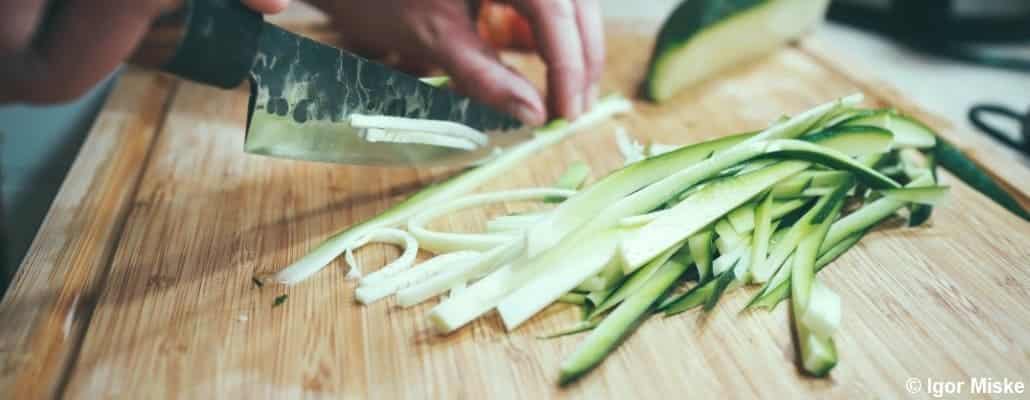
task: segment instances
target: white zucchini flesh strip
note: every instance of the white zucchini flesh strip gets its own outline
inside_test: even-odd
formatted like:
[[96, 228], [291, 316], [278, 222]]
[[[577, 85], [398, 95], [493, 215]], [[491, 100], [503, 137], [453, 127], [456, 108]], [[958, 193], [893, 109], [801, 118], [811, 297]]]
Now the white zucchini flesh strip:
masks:
[[[594, 241], [606, 242], [607, 237], [597, 238], [599, 232], [590, 232], [590, 235], [573, 236], [533, 258], [521, 258], [509, 266], [499, 269], [472, 285], [461, 295], [450, 298], [436, 306], [430, 313], [430, 319], [437, 332], [448, 333], [461, 327], [494, 308], [510, 293], [520, 288], [538, 276], [547, 276], [553, 271], [563, 270], [566, 265], [572, 264], [587, 269], [593, 269], [593, 273], [604, 267], [610, 256], [596, 250], [600, 248]], [[563, 292], [552, 298], [535, 300], [545, 305], [557, 299]], [[576, 281], [566, 292], [576, 286]]]
[[552, 124], [537, 131], [536, 136], [531, 140], [504, 150], [490, 161], [451, 179], [421, 191], [373, 218], [360, 222], [330, 236], [304, 256], [276, 273], [270, 280], [289, 285], [298, 283], [312, 276], [333, 261], [362, 236], [375, 229], [401, 225], [428, 205], [443, 203], [465, 194], [521, 165], [526, 159], [584, 129], [619, 114], [632, 110], [632, 103], [620, 95], [609, 95], [598, 101], [592, 109], [571, 123], [561, 124]]
[[[373, 283], [406, 269], [413, 265], [416, 258], [419, 246], [415, 238], [407, 232], [391, 228], [384, 228], [372, 231], [358, 239], [355, 243], [347, 248], [345, 258], [351, 269], [347, 277], [354, 278], [360, 278], [363, 284]], [[399, 257], [378, 270], [361, 278], [362, 268], [353, 253], [357, 249], [369, 243], [389, 243], [403, 246], [403, 252]]]
[[817, 336], [824, 337], [830, 337], [835, 333], [841, 322], [841, 300], [839, 295], [824, 285], [819, 280], [814, 280], [812, 284], [807, 307], [802, 318], [802, 324], [808, 327], [811, 333]]
[[485, 275], [494, 273], [520, 256], [525, 247], [524, 236], [521, 240], [494, 248], [486, 252], [480, 258], [466, 260], [451, 266], [444, 271], [417, 284], [397, 291], [397, 301], [400, 306], [407, 307], [415, 305], [446, 292], [459, 284], [467, 282]]
[[480, 257], [481, 253], [474, 251], [462, 251], [439, 255], [402, 272], [389, 279], [369, 285], [360, 285], [355, 291], [355, 299], [364, 304], [369, 304], [393, 294], [399, 290], [413, 285], [423, 281], [458, 263]]
[[467, 289], [467, 285], [466, 282], [459, 282], [450, 288], [449, 292], [449, 296], [455, 296], [463, 292]]
[[568, 256], [560, 264], [552, 266], [545, 272], [537, 275], [528, 282], [504, 297], [498, 305], [497, 310], [507, 330], [511, 331], [582, 282], [601, 271], [612, 260], [621, 233], [617, 230], [614, 229], [598, 233], [588, 241], [589, 246], [578, 245], [579, 252], [570, 249]]
[[726, 218], [736, 232], [744, 234], [752, 230], [755, 224], [755, 215], [757, 204], [753, 203], [749, 203], [738, 208], [730, 212]]
[[644, 147], [638, 142], [632, 138], [626, 129], [620, 126], [615, 129], [615, 138], [617, 147], [624, 159], [624, 165], [632, 164], [644, 159]]
[[645, 225], [665, 214], [669, 211], [667, 210], [657, 210], [649, 213], [627, 217], [620, 219], [619, 223], [619, 227], [626, 228], [632, 228]]
[[516, 190], [493, 192], [472, 195], [430, 207], [408, 220], [408, 229], [414, 237], [418, 239], [423, 248], [438, 253], [450, 252], [464, 250], [473, 250], [484, 251], [517, 239], [511, 234], [501, 233], [459, 233], [432, 231], [424, 226], [437, 217], [463, 209], [495, 203], [511, 201], [522, 201], [552, 197], [561, 197], [566, 198], [575, 194], [572, 190], [549, 188], [532, 188]]
[[742, 243], [743, 237], [732, 226], [727, 219], [722, 219], [714, 225], [715, 232], [718, 236], [716, 240], [716, 245], [720, 252], [727, 253], [737, 248]]
[[710, 185], [694, 194], [672, 208], [669, 213], [637, 230], [635, 234], [622, 241], [620, 254], [624, 264], [632, 268], [639, 267], [671, 246], [687, 238], [735, 208], [761, 193], [774, 184], [795, 174], [809, 167], [810, 163], [799, 161], [784, 161], [764, 169]]
[[429, 145], [466, 150], [474, 150], [481, 146], [476, 143], [466, 139], [425, 132], [400, 130], [390, 130], [378, 128], [364, 128], [358, 133], [362, 138], [369, 142], [408, 143]]
[[478, 146], [485, 146], [489, 141], [489, 137], [481, 132], [466, 125], [452, 121], [411, 118], [381, 115], [349, 114], [349, 121], [352, 127], [366, 129], [370, 128], [388, 131], [420, 132], [470, 141]]
[[546, 217], [547, 213], [533, 213], [529, 214], [509, 215], [502, 215], [488, 220], [486, 224], [486, 232], [499, 232], [520, 231], [528, 229]]

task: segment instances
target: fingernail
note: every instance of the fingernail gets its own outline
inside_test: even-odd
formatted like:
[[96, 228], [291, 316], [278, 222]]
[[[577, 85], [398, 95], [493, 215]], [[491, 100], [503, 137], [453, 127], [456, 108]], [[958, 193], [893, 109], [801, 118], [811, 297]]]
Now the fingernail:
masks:
[[540, 112], [537, 111], [533, 108], [519, 101], [516, 101], [511, 103], [508, 109], [517, 119], [528, 125], [538, 125], [544, 122]]

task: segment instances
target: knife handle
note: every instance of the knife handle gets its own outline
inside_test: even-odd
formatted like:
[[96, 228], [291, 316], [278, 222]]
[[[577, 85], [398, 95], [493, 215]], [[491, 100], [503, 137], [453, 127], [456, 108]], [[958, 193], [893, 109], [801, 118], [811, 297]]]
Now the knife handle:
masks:
[[181, 0], [181, 4], [155, 20], [149, 32], [140, 43], [129, 61], [134, 64], [163, 70], [187, 79], [224, 88], [234, 88], [247, 78], [257, 51], [258, 41], [264, 22], [261, 14], [250, 9], [237, 0]]

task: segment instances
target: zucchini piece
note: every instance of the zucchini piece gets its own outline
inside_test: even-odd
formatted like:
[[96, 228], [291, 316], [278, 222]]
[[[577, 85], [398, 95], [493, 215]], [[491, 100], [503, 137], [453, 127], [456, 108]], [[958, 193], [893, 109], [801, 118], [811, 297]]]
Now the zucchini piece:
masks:
[[932, 129], [916, 119], [900, 114], [890, 116], [887, 129], [894, 133], [895, 137], [895, 142], [898, 147], [906, 147], [927, 149], [935, 147], [937, 140], [937, 136]]
[[[509, 294], [503, 297], [496, 308], [507, 330], [512, 330], [590, 277], [601, 271], [613, 258], [620, 234], [618, 230], [612, 229], [593, 234], [588, 240], [580, 241], [568, 249], [561, 246], [554, 249], [556, 253], [564, 253], [564, 261], [560, 263], [550, 263], [543, 267], [548, 270], [532, 274], [524, 284], [519, 285]], [[579, 249], [579, 254], [573, 253], [571, 249]], [[520, 267], [519, 272], [528, 268]]]
[[661, 303], [657, 310], [664, 312], [666, 317], [672, 316], [702, 305], [706, 304], [709, 298], [715, 293], [716, 287], [720, 285], [720, 281], [727, 280], [721, 284], [728, 285], [731, 278], [726, 278], [725, 275], [732, 275], [732, 269], [721, 275], [717, 275], [712, 279], [705, 283], [696, 285], [686, 292], [678, 296], [670, 297]]
[[745, 133], [698, 143], [624, 167], [606, 176], [571, 198], [561, 203], [548, 218], [529, 231], [528, 239], [529, 255], [533, 256], [552, 246], [577, 228], [598, 216], [606, 207], [652, 183], [707, 159], [716, 152], [730, 147], [752, 137], [755, 133]]
[[841, 122], [838, 126], [873, 126], [885, 129], [893, 133], [895, 148], [934, 148], [938, 136], [924, 124], [916, 120], [898, 113], [892, 109], [882, 109], [861, 113]]
[[759, 268], [753, 271], [753, 281], [766, 283], [754, 296], [746, 308], [757, 301], [767, 291], [783, 282], [788, 278], [790, 270], [788, 260], [796, 250], [805, 237], [809, 235], [814, 226], [820, 222], [827, 212], [828, 207], [835, 202], [841, 202], [848, 189], [852, 186], [850, 182], [846, 182], [829, 195], [824, 196], [791, 227], [783, 239], [776, 242], [765, 261], [759, 264]]
[[625, 277], [622, 271], [622, 267], [617, 258], [613, 258], [597, 275], [589, 278], [575, 289], [587, 292], [593, 292], [605, 290], [617, 286]]
[[[589, 276], [605, 266], [611, 258], [611, 252], [619, 232], [611, 230], [594, 233], [579, 240], [557, 246], [534, 258], [522, 258], [505, 267], [498, 269], [472, 285], [459, 295], [450, 297], [433, 308], [429, 314], [430, 322], [439, 333], [449, 333], [463, 326], [496, 306], [511, 293], [521, 288], [528, 287], [527, 283], [545, 274], [550, 279], [558, 276], [545, 273], [552, 271], [566, 270], [567, 265], [576, 265], [572, 269]], [[540, 282], [556, 295], [548, 297], [540, 296], [533, 300], [534, 304], [524, 306], [528, 308], [542, 308], [575, 287], [580, 282], [565, 275], [560, 279], [554, 279], [550, 282]], [[560, 287], [570, 285], [559, 292]]]
[[618, 286], [615, 286], [608, 289], [591, 292], [587, 295], [587, 298], [590, 303], [596, 306], [602, 303], [616, 290], [617, 290]]
[[588, 331], [594, 329], [601, 321], [589, 320], [583, 320], [585, 321], [580, 321], [570, 327], [564, 328], [546, 335], [537, 336], [538, 339], [551, 339], [571, 335]]
[[1030, 212], [1026, 209], [990, 175], [982, 169], [974, 162], [966, 157], [961, 151], [945, 140], [938, 140], [933, 152], [937, 163], [954, 174], [958, 178], [1009, 211], [1025, 220], [1030, 222]]
[[[861, 240], [866, 232], [859, 232], [857, 234], [847, 237], [821, 252], [815, 267], [817, 272], [832, 262], [841, 255], [850, 249]], [[784, 281], [775, 287], [766, 291], [765, 293], [751, 301], [744, 310], [753, 308], [758, 309], [764, 308], [771, 310], [783, 300], [789, 296], [790, 286], [789, 282]]]
[[[575, 190], [580, 189], [589, 177], [591, 170], [587, 163], [580, 161], [576, 161], [568, 167], [564, 173], [559, 178], [553, 187], [558, 189]], [[567, 199], [559, 196], [550, 196], [543, 199], [544, 202], [553, 203], [559, 203]]]
[[[881, 198], [865, 206], [833, 223], [819, 252], [820, 256], [816, 264], [817, 271], [823, 268], [857, 243], [864, 234], [874, 226], [892, 215], [908, 203], [890, 198]], [[784, 279], [775, 286], [763, 288], [749, 303], [745, 308], [773, 308], [781, 301], [789, 296], [790, 288], [790, 283]], [[905, 188], [914, 188], [934, 183], [930, 176], [924, 176], [910, 183]]]
[[587, 301], [586, 295], [580, 293], [570, 292], [559, 297], [557, 301], [562, 303], [574, 305], [585, 305]]
[[744, 243], [744, 237], [735, 230], [725, 217], [724, 219], [718, 221], [714, 226], [714, 232], [718, 235], [715, 242], [716, 244], [716, 248], [722, 253], [727, 253], [735, 249], [743, 243]]
[[754, 228], [756, 209], [759, 203], [752, 202], [739, 207], [728, 214], [726, 219], [735, 231], [740, 234], [745, 234]]
[[690, 254], [694, 261], [698, 272], [698, 283], [706, 283], [712, 274], [712, 263], [714, 250], [713, 245], [713, 239], [714, 235], [711, 229], [706, 229], [689, 237], [687, 242]]
[[589, 335], [570, 356], [561, 363], [559, 382], [564, 386], [583, 375], [601, 363], [606, 356], [644, 320], [649, 316], [654, 304], [673, 287], [678, 280], [688, 269], [688, 265], [673, 259], [667, 262], [640, 288], [618, 305]]
[[706, 298], [702, 309], [706, 312], [710, 311], [714, 308], [718, 301], [730, 286], [733, 282], [737, 281], [738, 276], [735, 273], [740, 261], [739, 258], [728, 270], [719, 275], [719, 279], [714, 280], [715, 284], [710, 295]]
[[[613, 173], [567, 201], [557, 208], [551, 218], [539, 224], [528, 234], [528, 246], [531, 257], [564, 239], [571, 232], [589, 226], [591, 231], [618, 225], [619, 219], [651, 211], [692, 186], [718, 175], [726, 169], [759, 156], [780, 153], [789, 156], [804, 156], [835, 165], [845, 165], [849, 168], [866, 168], [865, 174], [877, 178], [878, 173], [856, 163], [842, 153], [807, 142], [792, 140], [773, 140], [800, 136], [809, 128], [841, 109], [861, 101], [862, 95], [856, 94], [817, 106], [785, 121], [776, 124], [756, 134], [744, 134], [685, 147], [679, 150], [633, 164]], [[890, 187], [897, 187], [889, 179], [881, 176]]]
[[[914, 149], [901, 149], [898, 153], [902, 168], [905, 174], [910, 180], [915, 179], [923, 175], [930, 175], [936, 182], [935, 163], [935, 159], [932, 154], [925, 155]], [[913, 203], [908, 206], [909, 210], [909, 226], [917, 226], [926, 222], [932, 214], [933, 208], [933, 204], [927, 204]]]
[[647, 95], [650, 99], [660, 102], [669, 98], [682, 89], [701, 81], [726, 68], [756, 59], [770, 53], [811, 28], [821, 20], [829, 2], [824, 0], [692, 0], [683, 2], [664, 23], [658, 36], [644, 87]]
[[842, 316], [841, 311], [841, 301], [840, 296], [817, 280], [813, 280], [809, 296], [808, 306], [801, 321], [814, 335], [824, 337], [829, 337], [833, 335], [840, 325]]
[[[821, 246], [835, 217], [843, 205], [843, 196], [835, 194], [830, 196], [831, 200], [821, 207], [812, 221], [813, 227], [808, 235], [801, 241], [794, 255], [791, 271], [792, 308], [795, 325], [795, 331], [800, 350], [803, 370], [814, 376], [825, 376], [837, 364], [837, 353], [832, 337], [815, 334], [808, 325], [803, 323], [810, 308], [810, 300], [815, 274], [815, 264]], [[847, 190], [843, 186], [840, 192]]]
[[[591, 319], [612, 308], [644, 286], [649, 280], [680, 248], [674, 247], [654, 259], [645, 266], [637, 270], [617, 289], [601, 303], [597, 305], [594, 309], [586, 318]], [[676, 261], [686, 265], [690, 265], [692, 261], [689, 254], [679, 254]]]
[[620, 243], [620, 253], [624, 267], [636, 268], [646, 263], [661, 253], [699, 231], [741, 204], [749, 200], [778, 182], [807, 168], [809, 164], [805, 162], [793, 161], [785, 161], [762, 170], [720, 181], [707, 186], [686, 199], [663, 215], [632, 233]]
[[765, 260], [767, 256], [772, 234], [775, 230], [772, 213], [773, 203], [773, 195], [769, 192], [760, 203], [755, 214], [755, 221], [756, 221], [751, 243], [751, 253], [749, 269], [753, 276], [755, 272]]
[[902, 186], [894, 180], [863, 164], [835, 150], [812, 143], [795, 140], [777, 140], [769, 143], [767, 150], [770, 157], [782, 157], [810, 161], [836, 169], [850, 172], [861, 181], [874, 188], [898, 188]]
[[340, 255], [357, 240], [372, 231], [381, 228], [399, 225], [420, 211], [427, 205], [438, 204], [454, 199], [519, 166], [525, 159], [589, 126], [631, 109], [633, 104], [617, 94], [606, 97], [597, 103], [592, 110], [572, 123], [566, 124], [552, 124], [540, 130], [534, 139], [510, 148], [490, 162], [434, 185], [430, 186], [372, 218], [351, 226], [331, 236], [304, 256], [277, 273], [271, 278], [278, 283], [294, 284], [304, 280], [322, 269]]
[[897, 189], [890, 189], [882, 190], [881, 193], [886, 197], [905, 202], [931, 206], [936, 206], [947, 194], [949, 190], [949, 186], [927, 186], [925, 187], [909, 187]]
[[885, 153], [891, 150], [894, 139], [892, 132], [882, 128], [863, 125], [845, 125], [832, 127], [810, 134], [801, 137], [802, 140], [818, 143], [823, 146], [829, 147], [837, 150], [852, 157], [861, 157]]

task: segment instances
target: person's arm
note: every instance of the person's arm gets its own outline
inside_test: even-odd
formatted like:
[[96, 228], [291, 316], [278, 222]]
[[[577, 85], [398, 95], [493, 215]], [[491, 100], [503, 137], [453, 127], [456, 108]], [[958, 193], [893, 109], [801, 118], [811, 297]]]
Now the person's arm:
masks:
[[[59, 12], [52, 16], [46, 37], [35, 37], [48, 3], [46, 0], [0, 1], [0, 103], [11, 102], [48, 103], [63, 102], [77, 98], [117, 68], [133, 51], [148, 29], [152, 20], [161, 14], [175, 8], [180, 0], [66, 0], [60, 3]], [[275, 13], [285, 8], [290, 0], [243, 0], [247, 5], [262, 13]]]

